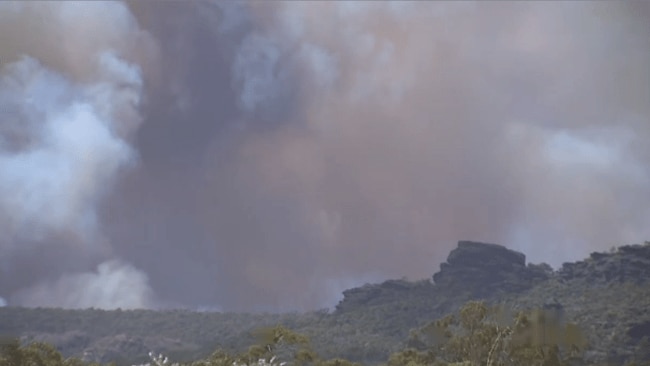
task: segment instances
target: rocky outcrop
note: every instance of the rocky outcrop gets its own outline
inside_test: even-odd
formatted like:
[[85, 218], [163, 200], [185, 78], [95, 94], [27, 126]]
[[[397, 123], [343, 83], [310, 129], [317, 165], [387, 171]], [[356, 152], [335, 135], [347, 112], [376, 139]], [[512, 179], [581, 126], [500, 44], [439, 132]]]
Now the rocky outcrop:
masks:
[[507, 248], [501, 245], [467, 241], [460, 241], [457, 248], [450, 253], [446, 263], [442, 263], [439, 270], [433, 277], [436, 287], [459, 293], [466, 293], [475, 298], [484, 298], [503, 293], [519, 292], [528, 289], [538, 282], [547, 279], [553, 271], [549, 266], [539, 265], [526, 266], [526, 259], [524, 254]]
[[382, 306], [393, 303], [425, 303], [438, 311], [451, 310], [471, 299], [485, 299], [505, 294], [517, 293], [528, 289], [553, 275], [553, 269], [547, 265], [526, 265], [526, 258], [524, 254], [507, 248], [501, 245], [467, 241], [460, 241], [457, 248], [451, 251], [446, 262], [440, 265], [440, 271], [433, 275], [434, 284], [428, 281], [412, 282], [401, 280], [390, 280], [380, 284], [367, 284], [361, 287], [350, 289], [343, 292], [344, 298], [336, 307], [338, 312], [345, 312], [366, 308], [370, 306]]
[[[486, 299], [521, 293], [553, 277], [561, 281], [576, 279], [583, 279], [590, 284], [615, 282], [650, 283], [650, 244], [623, 246], [610, 253], [593, 253], [585, 260], [573, 263], [565, 263], [557, 273], [548, 264], [526, 264], [526, 255], [497, 244], [467, 241], [460, 241], [455, 249], [450, 252], [446, 261], [440, 265], [440, 271], [433, 275], [434, 284], [427, 282], [414, 283], [402, 280], [392, 280], [379, 284], [368, 284], [364, 286], [343, 291], [344, 299], [336, 306], [339, 312], [373, 306], [409, 301], [424, 301], [435, 303], [435, 308], [441, 308], [443, 301], [452, 307], [470, 299]], [[431, 300], [432, 296], [438, 299]]]
[[561, 279], [566, 280], [578, 279], [582, 278], [593, 284], [614, 283], [619, 283], [628, 282], [640, 284], [650, 282], [650, 243], [646, 242], [645, 244], [630, 245], [621, 247], [608, 253], [593, 252], [590, 257], [582, 261], [571, 263], [565, 263], [559, 271], [559, 275]]

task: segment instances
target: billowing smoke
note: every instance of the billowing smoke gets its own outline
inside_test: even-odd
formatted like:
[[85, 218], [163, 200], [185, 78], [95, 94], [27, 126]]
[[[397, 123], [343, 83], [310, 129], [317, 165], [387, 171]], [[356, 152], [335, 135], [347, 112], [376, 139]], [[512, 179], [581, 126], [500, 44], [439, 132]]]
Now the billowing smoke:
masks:
[[333, 305], [343, 289], [368, 282], [405, 276], [415, 279], [430, 277], [459, 239], [497, 242], [525, 252], [529, 260], [557, 265], [615, 245], [646, 241], [650, 235], [650, 209], [642, 197], [650, 197], [650, 23], [650, 7], [646, 3], [318, 2], [224, 2], [174, 2], [1, 4], [0, 31], [10, 38], [0, 51], [2, 61], [0, 146], [1, 292], [11, 304], [77, 307], [138, 307], [181, 306], [246, 310], [308, 309]]
[[40, 283], [35, 286], [17, 292], [11, 300], [21, 304], [37, 304], [41, 306], [72, 308], [107, 308], [111, 309], [120, 308], [146, 308], [156, 305], [149, 301], [153, 296], [149, 287], [147, 276], [132, 266], [115, 260], [111, 260], [98, 265], [96, 272], [86, 273], [65, 274], [55, 281], [48, 281]]
[[[44, 68], [35, 60], [27, 58], [6, 67], [6, 75], [1, 81], [3, 109], [8, 112], [6, 121], [3, 125], [5, 154], [0, 158], [0, 188], [4, 192], [1, 203], [7, 216], [4, 221], [9, 227], [9, 231], [20, 237], [39, 239], [51, 232], [69, 230], [79, 235], [84, 242], [92, 241], [97, 229], [95, 204], [119, 169], [131, 159], [131, 150], [112, 130], [111, 121], [112, 103], [121, 108], [120, 102], [95, 85], [89, 90], [74, 87], [62, 77]], [[98, 60], [124, 74], [116, 76], [126, 83], [138, 83], [133, 69], [118, 70], [122, 66], [111, 54]]]
[[[140, 67], [122, 57], [121, 52], [128, 52], [129, 37], [137, 37], [139, 30], [126, 7], [119, 3], [46, 3], [3, 3], [0, 18], [0, 30], [9, 40], [0, 55], [3, 62], [0, 78], [0, 108], [2, 112], [0, 130], [0, 207], [2, 266], [4, 273], [1, 280], [3, 291], [20, 291], [9, 299], [12, 304], [110, 307], [115, 306], [143, 306], [151, 294], [143, 277], [135, 268], [101, 264], [98, 276], [82, 273], [97, 262], [114, 256], [98, 218], [98, 208], [120, 172], [134, 163], [137, 155], [126, 140], [136, 131], [141, 121], [138, 109], [141, 100], [143, 83]], [[45, 284], [44, 279], [61, 276], [52, 287]], [[130, 290], [128, 299], [119, 300], [126, 288]]]

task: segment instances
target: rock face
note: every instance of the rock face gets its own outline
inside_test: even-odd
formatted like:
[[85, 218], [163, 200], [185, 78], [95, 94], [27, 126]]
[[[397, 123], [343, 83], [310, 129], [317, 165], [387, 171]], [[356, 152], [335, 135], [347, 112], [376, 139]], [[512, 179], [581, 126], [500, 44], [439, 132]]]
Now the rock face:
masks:
[[508, 249], [501, 245], [467, 241], [460, 241], [457, 248], [450, 253], [446, 263], [440, 264], [440, 271], [433, 276], [436, 287], [442, 288], [463, 293], [468, 293], [475, 298], [484, 298], [504, 292], [518, 292], [528, 289], [539, 281], [547, 279], [552, 274], [552, 269], [547, 266], [526, 266], [525, 254]]

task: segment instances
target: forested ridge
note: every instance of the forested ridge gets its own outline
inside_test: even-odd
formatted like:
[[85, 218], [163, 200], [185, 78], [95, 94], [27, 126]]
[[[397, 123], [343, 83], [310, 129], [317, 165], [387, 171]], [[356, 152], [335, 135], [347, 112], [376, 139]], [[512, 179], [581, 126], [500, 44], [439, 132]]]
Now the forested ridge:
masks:
[[650, 361], [650, 273], [650, 243], [614, 248], [606, 253], [594, 253], [583, 261], [565, 264], [555, 272], [549, 265], [526, 263], [525, 255], [494, 244], [461, 242], [430, 280], [416, 281], [392, 280], [379, 284], [370, 284], [345, 291], [343, 299], [333, 311], [322, 310], [304, 313], [264, 314], [197, 312], [186, 310], [78, 310], [0, 307], [0, 334], [4, 336], [1, 365], [34, 364], [51, 360], [48, 366], [93, 362], [125, 365], [162, 362], [147, 353], [163, 354], [172, 362], [223, 365], [261, 363], [334, 364], [440, 365], [455, 364], [480, 365], [605, 365], [642, 364]]

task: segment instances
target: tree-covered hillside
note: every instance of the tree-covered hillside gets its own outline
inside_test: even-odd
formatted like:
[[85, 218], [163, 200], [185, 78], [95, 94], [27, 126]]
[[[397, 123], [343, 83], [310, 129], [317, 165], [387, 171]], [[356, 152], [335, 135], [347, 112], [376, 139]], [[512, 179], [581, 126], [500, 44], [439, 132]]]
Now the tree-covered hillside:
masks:
[[[111, 362], [128, 365], [140, 362], [149, 362], [148, 351], [162, 352], [175, 361], [184, 362], [207, 357], [217, 348], [234, 355], [245, 351], [257, 341], [254, 333], [256, 329], [281, 326], [306, 336], [311, 341], [310, 348], [324, 360], [339, 358], [364, 364], [399, 363], [400, 357], [414, 357], [432, 348], [405, 350], [414, 345], [414, 334], [432, 321], [457, 312], [473, 300], [483, 300], [486, 307], [495, 306], [515, 313], [535, 309], [551, 309], [567, 323], [573, 322], [583, 332], [585, 344], [579, 359], [590, 364], [608, 363], [621, 365], [626, 362], [650, 360], [650, 313], [645, 310], [650, 308], [650, 244], [621, 247], [608, 253], [595, 253], [583, 261], [566, 264], [556, 272], [546, 265], [527, 264], [524, 255], [497, 245], [461, 241], [431, 280], [415, 282], [393, 280], [348, 290], [334, 311], [281, 314], [254, 314], [210, 312], [131, 310], [108, 311], [93, 309], [84, 310], [0, 308], [0, 334], [9, 337], [19, 337], [25, 345], [34, 340], [54, 345], [66, 357], [74, 356], [86, 361]], [[456, 323], [452, 328], [463, 336], [462, 326]]]

